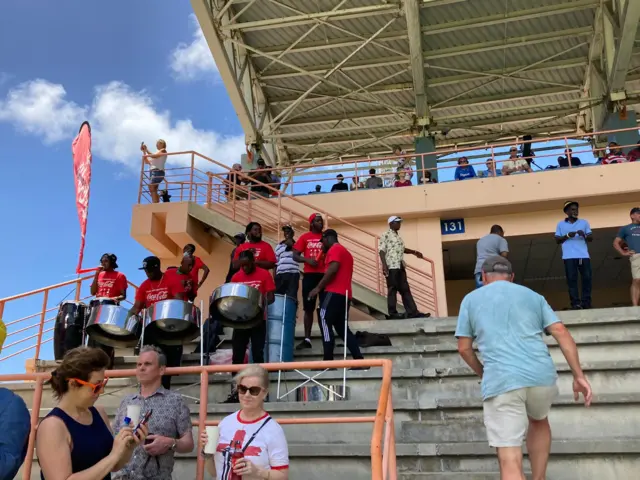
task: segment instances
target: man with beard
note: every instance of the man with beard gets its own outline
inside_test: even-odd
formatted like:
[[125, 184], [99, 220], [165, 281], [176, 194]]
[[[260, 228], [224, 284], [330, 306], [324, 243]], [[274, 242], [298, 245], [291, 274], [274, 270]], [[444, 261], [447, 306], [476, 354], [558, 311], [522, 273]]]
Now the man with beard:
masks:
[[316, 309], [317, 301], [316, 295], [309, 295], [316, 288], [323, 277], [325, 270], [324, 256], [322, 248], [322, 235], [324, 224], [321, 214], [315, 212], [309, 216], [309, 231], [302, 234], [293, 247], [293, 259], [300, 263], [304, 263], [304, 270], [302, 284], [303, 307], [304, 313], [304, 329], [305, 339], [295, 348], [298, 350], [311, 348], [311, 334], [313, 323], [313, 316]]
[[240, 269], [240, 254], [244, 251], [249, 250], [253, 252], [256, 266], [266, 270], [270, 270], [276, 268], [276, 258], [275, 253], [270, 244], [262, 240], [262, 228], [260, 224], [256, 222], [251, 222], [246, 226], [245, 233], [247, 238], [246, 242], [238, 246], [235, 250], [233, 265], [234, 269]]

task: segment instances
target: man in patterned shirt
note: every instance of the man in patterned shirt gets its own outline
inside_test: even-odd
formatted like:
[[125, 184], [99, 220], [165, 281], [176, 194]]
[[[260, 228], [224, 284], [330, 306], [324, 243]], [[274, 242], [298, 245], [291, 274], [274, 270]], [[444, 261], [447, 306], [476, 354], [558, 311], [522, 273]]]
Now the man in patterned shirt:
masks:
[[190, 411], [180, 394], [166, 389], [161, 385], [161, 378], [165, 371], [167, 359], [163, 352], [155, 346], [145, 346], [141, 349], [136, 368], [136, 376], [140, 386], [140, 392], [125, 396], [119, 407], [113, 425], [114, 434], [117, 434], [124, 424], [128, 405], [140, 405], [140, 420], [148, 411], [153, 411], [148, 423], [149, 434], [144, 445], [137, 446], [131, 461], [121, 470], [111, 475], [113, 480], [143, 480], [147, 479], [162, 480], [172, 480], [175, 453], [190, 453], [194, 447]]
[[405, 264], [403, 260], [404, 254], [411, 254], [422, 260], [423, 255], [418, 251], [405, 248], [404, 242], [398, 233], [402, 222], [402, 218], [398, 216], [392, 216], [388, 218], [389, 229], [380, 238], [379, 251], [383, 272], [386, 278], [388, 291], [387, 297], [388, 305], [388, 318], [393, 319], [405, 318], [397, 310], [397, 294], [400, 293], [405, 310], [407, 318], [420, 318], [429, 316], [429, 314], [420, 313], [414, 300], [411, 293], [406, 274]]

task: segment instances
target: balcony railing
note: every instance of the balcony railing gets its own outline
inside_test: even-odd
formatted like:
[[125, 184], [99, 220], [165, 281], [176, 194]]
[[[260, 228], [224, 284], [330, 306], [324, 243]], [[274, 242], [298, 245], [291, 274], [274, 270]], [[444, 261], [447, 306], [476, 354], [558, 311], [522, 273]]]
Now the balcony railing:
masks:
[[[204, 205], [215, 212], [243, 225], [256, 220], [262, 225], [264, 235], [277, 241], [281, 239], [283, 225], [292, 225], [296, 232], [305, 232], [309, 229], [308, 216], [314, 212], [322, 214], [327, 228], [336, 228], [340, 233], [340, 241], [354, 256], [354, 282], [359, 284], [381, 295], [386, 296], [386, 282], [379, 259], [379, 236], [298, 198], [288, 195], [272, 186], [259, 183], [268, 193], [263, 197], [246, 185], [236, 183], [234, 174], [229, 174], [228, 167], [196, 152], [170, 153], [170, 164], [179, 165], [166, 170], [166, 189], [172, 197], [170, 201], [190, 201]], [[433, 260], [423, 259], [420, 268], [407, 266], [407, 275], [416, 302], [422, 311], [437, 316], [438, 312]], [[141, 175], [139, 203], [147, 203], [151, 201], [148, 188], [150, 176], [143, 169]], [[238, 173], [237, 178], [242, 181], [252, 181], [245, 173]]]

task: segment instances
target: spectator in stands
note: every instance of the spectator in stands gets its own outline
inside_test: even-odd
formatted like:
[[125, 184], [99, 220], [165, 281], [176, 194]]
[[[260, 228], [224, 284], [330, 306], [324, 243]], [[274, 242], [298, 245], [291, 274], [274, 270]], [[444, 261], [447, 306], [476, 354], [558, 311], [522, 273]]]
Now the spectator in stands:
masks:
[[[193, 258], [193, 266], [191, 270], [191, 275], [193, 280], [193, 284], [196, 292], [200, 289], [207, 279], [209, 275], [210, 270], [200, 257], [195, 256], [195, 252], [196, 248], [194, 244], [186, 244], [183, 249], [183, 256], [189, 256]], [[203, 274], [201, 280], [199, 277], [199, 273], [202, 269]]]
[[276, 293], [290, 296], [297, 302], [300, 279], [300, 268], [298, 263], [293, 259], [293, 247], [295, 243], [293, 226], [289, 225], [282, 226], [284, 238], [275, 248], [276, 262], [276, 272], [275, 279]]
[[336, 177], [337, 183], [334, 184], [331, 188], [331, 192], [340, 191], [348, 191], [349, 189], [348, 185], [344, 182], [344, 178], [342, 174], [338, 174]]
[[632, 278], [631, 293], [632, 306], [640, 306], [640, 207], [633, 207], [630, 213], [631, 223], [621, 228], [618, 233], [613, 245], [616, 250], [622, 255], [630, 258]]
[[103, 350], [87, 347], [78, 347], [67, 352], [62, 361], [52, 373], [50, 381], [52, 391], [58, 402], [57, 406], [41, 421], [37, 429], [36, 442], [36, 451], [43, 480], [76, 478], [95, 479], [111, 479], [110, 474], [123, 468], [131, 459], [136, 447], [144, 444], [148, 433], [147, 426], [141, 426], [134, 435], [133, 427], [120, 425], [121, 429], [114, 438], [106, 411], [100, 406], [94, 407], [108, 380], [104, 375], [110, 359]]
[[235, 193], [236, 198], [246, 198], [246, 194], [241, 188], [243, 181], [241, 174], [242, 172], [242, 165], [237, 163], [232, 166], [232, 167], [227, 177], [227, 182], [225, 186], [225, 194], [230, 201]]
[[376, 170], [372, 167], [369, 171], [369, 175], [370, 175], [365, 182], [365, 188], [370, 189], [376, 189], [383, 188], [383, 179], [380, 177], [376, 176]]
[[152, 198], [152, 203], [160, 203], [160, 198], [158, 194], [158, 188], [159, 186], [165, 178], [165, 167], [167, 159], [167, 146], [165, 140], [159, 139], [156, 143], [157, 151], [152, 154], [144, 143], [142, 143], [140, 149], [144, 155], [144, 160], [149, 166], [150, 180], [149, 187], [149, 191]]
[[454, 177], [456, 181], [468, 179], [476, 177], [476, 173], [474, 167], [469, 164], [468, 158], [464, 156], [458, 159], [458, 166], [455, 170]]
[[[411, 157], [403, 156], [405, 153], [398, 144], [392, 148], [394, 148], [394, 155], [398, 156], [397, 161], [397, 167], [398, 171], [403, 170], [406, 172], [406, 179], [411, 180], [413, 173]], [[395, 179], [400, 180], [400, 175]]]
[[625, 156], [621, 147], [615, 142], [611, 142], [608, 144], [609, 152], [602, 160], [602, 164], [606, 165], [610, 164], [619, 163], [627, 163], [628, 161], [627, 157]]
[[360, 181], [359, 180], [358, 176], [354, 176], [352, 179], [352, 183], [350, 186], [350, 190], [353, 191], [365, 188], [364, 183]]
[[411, 180], [407, 177], [407, 173], [406, 171], [402, 169], [398, 169], [398, 180], [395, 181], [394, 186], [395, 187], [401, 187], [412, 186], [412, 184]]
[[251, 191], [262, 197], [269, 197], [271, 190], [265, 185], [269, 185], [272, 183], [271, 170], [267, 168], [265, 161], [261, 158], [258, 158], [257, 163], [257, 169], [249, 174], [254, 183], [251, 187]]
[[398, 216], [391, 216], [388, 220], [389, 229], [381, 237], [379, 243], [379, 256], [381, 261], [383, 274], [386, 278], [387, 288], [388, 318], [393, 319], [405, 318], [405, 317], [397, 312], [397, 295], [400, 294], [406, 311], [406, 318], [418, 318], [429, 316], [419, 312], [410, 290], [406, 272], [406, 266], [403, 259], [405, 254], [410, 254], [422, 260], [423, 256], [421, 252], [406, 248], [403, 240], [399, 233], [403, 219]]
[[[213, 479], [246, 479], [289, 480], [289, 465], [288, 444], [282, 427], [265, 411], [264, 403], [269, 392], [269, 372], [259, 365], [249, 365], [239, 372], [234, 381], [241, 406], [240, 410], [225, 417], [219, 424], [219, 438], [213, 455], [204, 454], [204, 447], [201, 454], [205, 456], [206, 469]], [[235, 442], [239, 442], [243, 452], [243, 457], [234, 461], [232, 454]], [[200, 440], [203, 447], [208, 443], [207, 431], [203, 431]]]
[[152, 346], [143, 346], [136, 364], [136, 377], [140, 389], [135, 393], [127, 395], [122, 399], [114, 418], [113, 429], [116, 435], [125, 424], [124, 420], [129, 406], [139, 406], [141, 419], [147, 412], [154, 411], [148, 422], [149, 435], [144, 445], [137, 447], [131, 460], [124, 468], [113, 475], [113, 480], [119, 479], [123, 480], [152, 478], [156, 480], [172, 480], [176, 454], [186, 454], [193, 451], [194, 443], [189, 408], [181, 394], [163, 388], [161, 380], [166, 368], [167, 358], [161, 350]]
[[234, 247], [231, 253], [230, 257], [230, 261], [229, 268], [225, 281], [225, 283], [229, 283], [231, 281], [231, 277], [239, 270], [236, 268], [234, 268], [233, 261], [235, 254], [236, 248], [246, 242], [246, 237], [244, 233], [240, 232], [235, 235], [233, 239], [234, 243]]
[[634, 162], [639, 160], [640, 158], [640, 142], [638, 142], [638, 146], [637, 146], [628, 153], [627, 157], [629, 161], [630, 162]]
[[491, 159], [487, 159], [485, 164], [486, 166], [486, 170], [482, 170], [478, 172], [478, 177], [496, 177], [501, 175], [501, 171], [500, 170], [496, 168], [495, 161]]
[[322, 193], [321, 189], [321, 185], [316, 185], [314, 191], [311, 191], [307, 194], [318, 194]]
[[[587, 243], [593, 242], [593, 235], [588, 221], [578, 218], [579, 210], [579, 202], [569, 201], [564, 204], [563, 212], [568, 216], [558, 223], [555, 234], [555, 238], [558, 244], [562, 245], [562, 253], [570, 299], [572, 309], [586, 309], [591, 308], [592, 272]], [[580, 297], [578, 286], [578, 273], [582, 281], [582, 297]]]
[[[497, 450], [501, 480], [524, 480], [522, 444], [525, 437], [533, 480], [545, 479], [551, 444], [551, 429], [547, 417], [558, 392], [556, 367], [543, 338], [543, 333], [551, 334], [559, 345], [573, 375], [573, 393], [576, 401], [582, 393], [587, 408], [592, 400], [592, 389], [581, 368], [578, 351], [574, 339], [542, 296], [523, 286], [514, 284], [512, 266], [505, 257], [489, 257], [482, 265], [483, 287], [466, 295], [461, 304], [455, 333], [461, 358], [481, 379], [484, 421], [489, 445]], [[474, 349], [474, 341], [483, 360], [481, 364]]]
[[476, 245], [476, 264], [474, 273], [476, 288], [479, 288], [483, 286], [482, 275], [482, 266], [487, 258], [498, 256], [507, 257], [509, 252], [508, 243], [504, 237], [505, 234], [503, 228], [499, 225], [493, 225], [490, 230], [489, 234], [484, 236], [479, 239]]
[[[25, 460], [31, 427], [30, 422], [30, 415], [24, 400], [7, 388], [0, 388], [0, 428], [3, 433], [0, 442], [0, 479], [12, 479], [17, 478], [18, 470]], [[6, 327], [0, 318], [0, 354], [6, 337]]]
[[526, 172], [530, 173], [532, 170], [528, 161], [518, 156], [518, 151], [516, 147], [511, 147], [509, 152], [510, 156], [509, 159], [503, 162], [502, 171], [502, 175], [508, 175], [521, 173]]
[[421, 179], [421, 183], [424, 184], [433, 184], [438, 183], [438, 181], [432, 177], [432, 172], [428, 170], [426, 170], [423, 175]]
[[565, 149], [565, 156], [558, 157], [558, 166], [561, 168], [568, 168], [570, 163], [572, 167], [581, 166], [582, 164], [580, 159], [572, 154], [572, 149]]

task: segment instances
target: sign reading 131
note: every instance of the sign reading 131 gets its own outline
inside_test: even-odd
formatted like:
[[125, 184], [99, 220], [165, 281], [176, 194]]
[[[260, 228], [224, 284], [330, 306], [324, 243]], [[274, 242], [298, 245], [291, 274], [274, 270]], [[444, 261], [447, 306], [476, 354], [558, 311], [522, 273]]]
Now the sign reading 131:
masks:
[[465, 226], [464, 219], [452, 219], [448, 220], [441, 220], [441, 234], [443, 235], [460, 234], [465, 233]]

